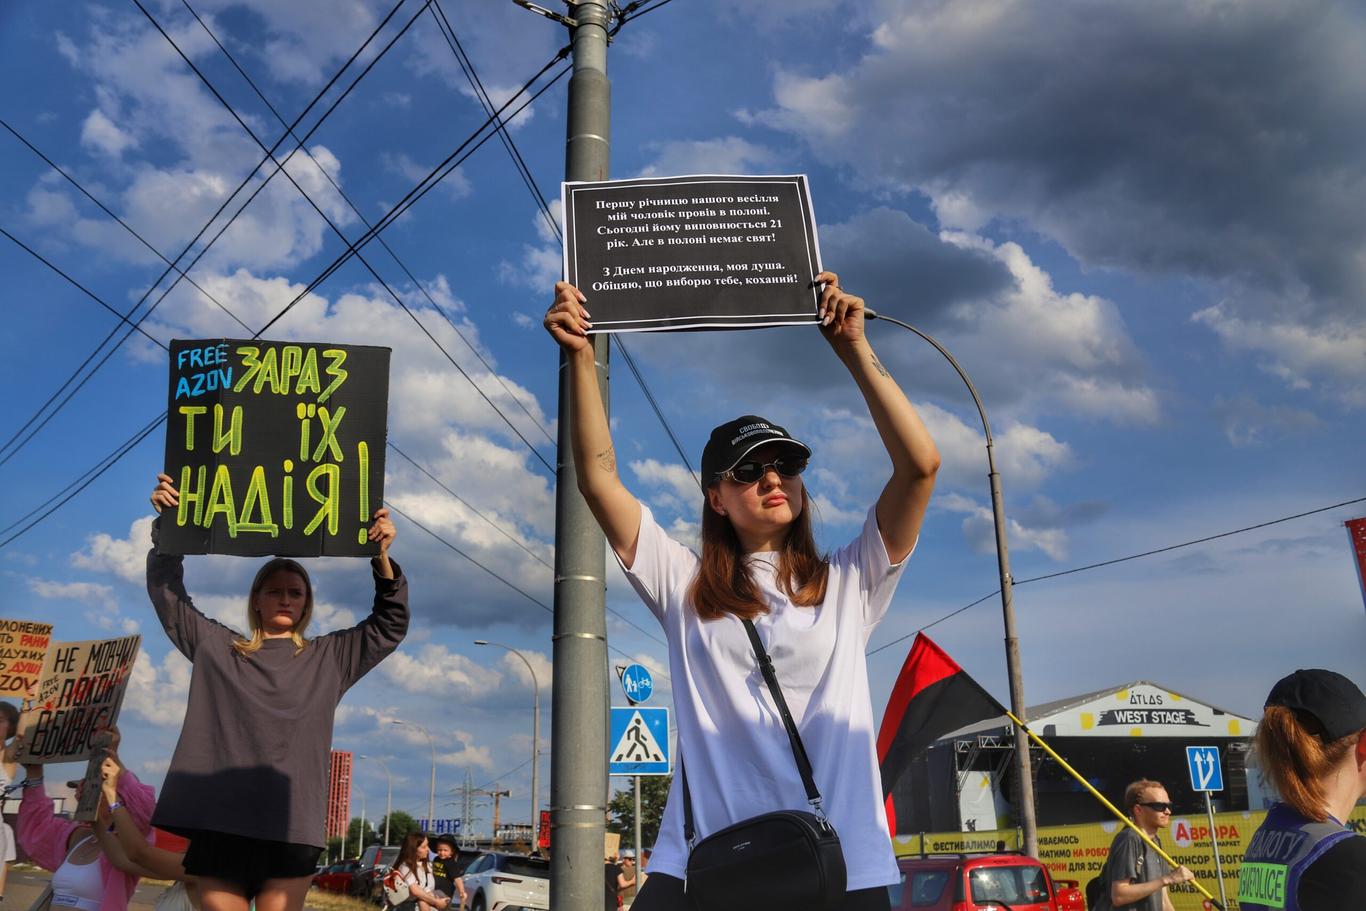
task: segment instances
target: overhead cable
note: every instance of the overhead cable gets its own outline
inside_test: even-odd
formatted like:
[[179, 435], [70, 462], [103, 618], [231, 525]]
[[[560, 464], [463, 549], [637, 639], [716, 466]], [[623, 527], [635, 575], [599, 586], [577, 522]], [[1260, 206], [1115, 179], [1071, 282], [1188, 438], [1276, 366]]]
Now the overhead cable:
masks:
[[[1179, 549], [1237, 535], [1359, 503], [1366, 502], [1366, 497], [1360, 497], [1228, 531], [1215, 534], [1126, 556], [1093, 563], [1061, 571], [1013, 581], [1014, 587], [1096, 569], [1173, 551]], [[870, 656], [951, 618], [999, 594], [997, 589], [945, 615], [918, 629], [866, 652], [866, 656]]]

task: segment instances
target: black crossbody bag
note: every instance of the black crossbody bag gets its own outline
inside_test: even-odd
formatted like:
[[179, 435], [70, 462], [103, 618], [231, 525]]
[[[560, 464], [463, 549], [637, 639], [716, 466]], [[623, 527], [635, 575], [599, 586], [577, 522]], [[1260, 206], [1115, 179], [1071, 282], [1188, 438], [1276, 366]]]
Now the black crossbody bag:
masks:
[[743, 621], [762, 674], [783, 721], [812, 812], [793, 810], [780, 810], [751, 817], [696, 841], [686, 770], [680, 759], [684, 804], [684, 832], [690, 850], [684, 884], [685, 892], [696, 908], [707, 911], [751, 911], [755, 908], [781, 908], [793, 911], [829, 911], [845, 900], [846, 868], [838, 835], [824, 814], [820, 794], [814, 782], [811, 765], [779, 685], [771, 661], [751, 620]]

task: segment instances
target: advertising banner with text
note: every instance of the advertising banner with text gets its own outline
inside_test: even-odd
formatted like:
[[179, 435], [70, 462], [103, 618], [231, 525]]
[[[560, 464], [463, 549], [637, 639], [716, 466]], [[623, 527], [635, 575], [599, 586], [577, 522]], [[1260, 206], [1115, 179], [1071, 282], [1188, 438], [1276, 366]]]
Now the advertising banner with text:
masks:
[[809, 324], [815, 322], [819, 291], [810, 284], [821, 268], [816, 228], [805, 175], [783, 176], [693, 176], [598, 182], [567, 182], [561, 186], [565, 219], [564, 276], [587, 297], [595, 333]]
[[370, 556], [379, 549], [366, 538], [372, 515], [383, 498], [390, 348], [229, 339], [172, 341], [170, 355], [169, 410], [164, 466], [179, 492], [179, 507], [162, 518], [159, 545], [164, 553], [311, 556]]
[[[1039, 857], [1054, 878], [1076, 880], [1082, 885], [1099, 874], [1121, 822], [1113, 822], [1038, 828]], [[1174, 816], [1169, 829], [1160, 834], [1161, 845], [1174, 859], [1188, 867], [1213, 894], [1219, 895], [1208, 818], [1204, 812]], [[1020, 837], [1017, 829], [993, 831], [934, 833], [895, 836], [894, 851], [899, 857], [920, 854], [923, 846], [926, 853], [991, 852], [1003, 841], [1007, 850], [1020, 850]], [[1215, 813], [1215, 832], [1230, 911], [1236, 911], [1239, 869], [1249, 841], [1266, 816], [1265, 811]], [[1190, 883], [1168, 889], [1176, 911], [1202, 911], [1204, 899]], [[1366, 806], [1357, 806], [1346, 824], [1360, 835], [1366, 835]]]

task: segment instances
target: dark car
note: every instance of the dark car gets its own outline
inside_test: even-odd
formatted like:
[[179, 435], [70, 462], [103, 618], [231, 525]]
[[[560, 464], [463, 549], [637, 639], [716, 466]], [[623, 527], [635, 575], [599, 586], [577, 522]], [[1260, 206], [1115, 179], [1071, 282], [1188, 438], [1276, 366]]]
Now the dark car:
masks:
[[1076, 881], [1054, 879], [1037, 859], [1018, 853], [994, 853], [990, 854], [935, 854], [900, 857], [897, 862], [901, 873], [901, 882], [889, 888], [892, 911], [1028, 911], [1085, 911], [1084, 899]]
[[389, 846], [371, 845], [365, 848], [353, 873], [350, 891], [351, 895], [381, 904], [383, 898], [382, 881], [396, 859], [400, 850], [399, 846]]

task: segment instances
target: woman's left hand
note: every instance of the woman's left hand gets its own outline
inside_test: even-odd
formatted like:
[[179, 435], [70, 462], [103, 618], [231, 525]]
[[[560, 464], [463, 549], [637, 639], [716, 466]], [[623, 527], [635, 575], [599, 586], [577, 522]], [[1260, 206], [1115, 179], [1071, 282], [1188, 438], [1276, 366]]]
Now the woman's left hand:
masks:
[[838, 276], [834, 272], [825, 271], [815, 277], [815, 283], [824, 283], [825, 287], [820, 297], [818, 309], [819, 324], [823, 334], [830, 343], [837, 346], [859, 341], [864, 338], [864, 316], [865, 304], [862, 298], [849, 294], [840, 288]]
[[389, 517], [389, 508], [382, 507], [373, 514], [374, 521], [367, 535], [370, 541], [379, 543], [381, 555], [387, 555], [391, 544], [396, 536], [396, 529], [392, 521]]

